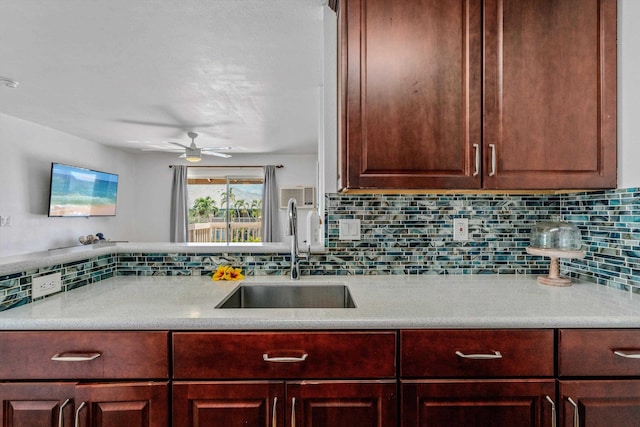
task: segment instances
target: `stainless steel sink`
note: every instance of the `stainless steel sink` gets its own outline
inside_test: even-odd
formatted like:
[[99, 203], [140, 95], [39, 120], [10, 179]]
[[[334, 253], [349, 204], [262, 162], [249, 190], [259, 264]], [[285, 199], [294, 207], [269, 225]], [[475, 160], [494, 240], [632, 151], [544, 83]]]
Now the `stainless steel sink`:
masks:
[[316, 285], [306, 285], [270, 284], [268, 285], [241, 285], [234, 290], [219, 303], [215, 308], [344, 308], [356, 308], [355, 304], [346, 285], [330, 285], [326, 284]]

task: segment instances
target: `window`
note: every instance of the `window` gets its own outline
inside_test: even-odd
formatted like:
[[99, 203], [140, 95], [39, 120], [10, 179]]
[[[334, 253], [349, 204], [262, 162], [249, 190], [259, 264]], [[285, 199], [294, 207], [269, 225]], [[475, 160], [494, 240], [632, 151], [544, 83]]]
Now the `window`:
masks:
[[188, 242], [243, 243], [262, 242], [262, 196], [264, 180], [262, 168], [248, 168], [244, 169], [211, 167], [190, 167], [188, 171], [188, 186], [187, 184], [189, 213]]

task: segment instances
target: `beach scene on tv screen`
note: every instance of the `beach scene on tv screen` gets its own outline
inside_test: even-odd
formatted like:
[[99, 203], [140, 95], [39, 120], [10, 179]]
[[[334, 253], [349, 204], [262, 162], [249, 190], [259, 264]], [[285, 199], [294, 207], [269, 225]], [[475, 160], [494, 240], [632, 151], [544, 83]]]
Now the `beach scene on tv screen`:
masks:
[[117, 195], [118, 179], [117, 175], [82, 169], [66, 165], [54, 164], [52, 170], [51, 181], [50, 216], [106, 216], [115, 215]]

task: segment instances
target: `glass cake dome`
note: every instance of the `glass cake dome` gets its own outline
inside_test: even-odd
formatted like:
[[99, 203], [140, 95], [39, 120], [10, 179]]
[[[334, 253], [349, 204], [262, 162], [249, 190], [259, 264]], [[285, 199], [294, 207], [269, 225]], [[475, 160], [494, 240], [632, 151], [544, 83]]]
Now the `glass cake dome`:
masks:
[[575, 225], [564, 222], [539, 222], [531, 229], [530, 246], [534, 248], [574, 251], [582, 249], [582, 243], [581, 232]]

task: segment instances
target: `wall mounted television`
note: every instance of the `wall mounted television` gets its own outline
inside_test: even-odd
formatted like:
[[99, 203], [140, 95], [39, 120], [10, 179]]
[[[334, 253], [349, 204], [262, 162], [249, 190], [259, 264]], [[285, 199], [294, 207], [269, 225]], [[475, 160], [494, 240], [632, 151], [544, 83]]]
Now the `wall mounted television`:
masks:
[[49, 209], [48, 213], [49, 217], [81, 217], [104, 216], [115, 216], [118, 186], [118, 175], [57, 163], [52, 163], [51, 170]]

